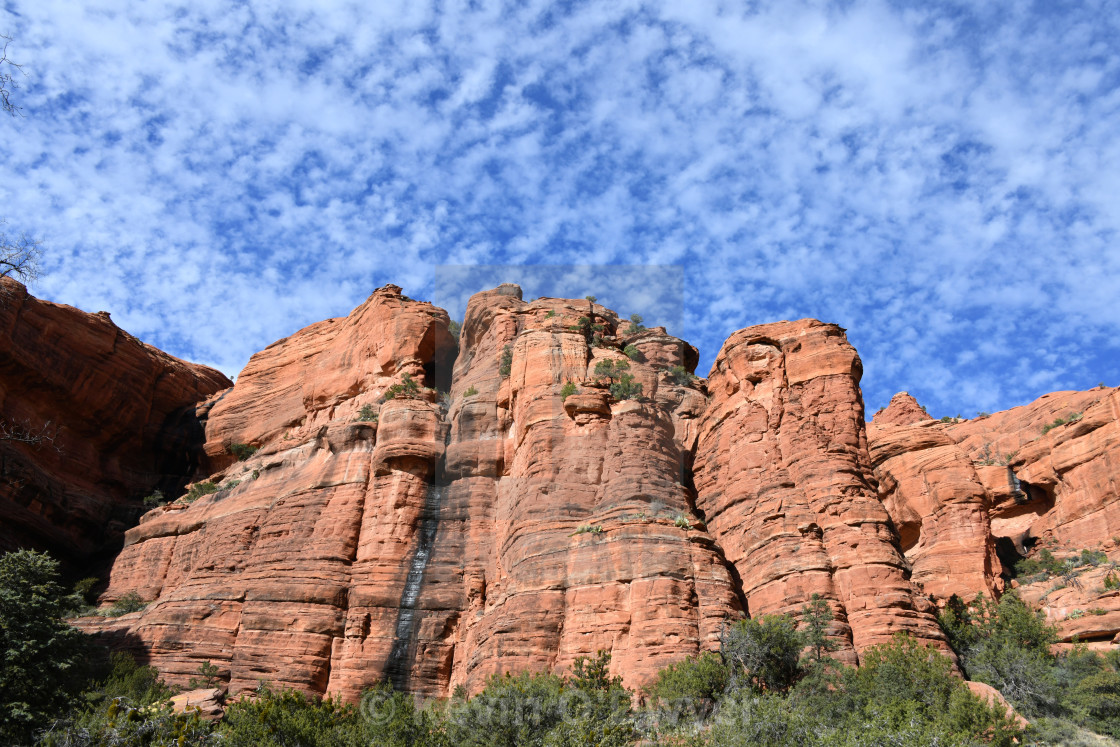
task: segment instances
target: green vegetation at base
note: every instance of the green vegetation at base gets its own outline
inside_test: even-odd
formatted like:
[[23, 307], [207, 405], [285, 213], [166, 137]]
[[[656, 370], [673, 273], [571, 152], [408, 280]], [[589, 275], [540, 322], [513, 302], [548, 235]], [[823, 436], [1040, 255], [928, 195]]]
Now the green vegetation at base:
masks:
[[1040, 744], [1063, 743], [1058, 735], [1071, 733], [1072, 724], [1115, 737], [1120, 737], [1120, 651], [1103, 656], [1080, 645], [1057, 655], [1051, 652], [1051, 645], [1058, 641], [1057, 628], [1047, 623], [1042, 613], [1030, 609], [1013, 590], [996, 602], [979, 595], [967, 604], [954, 595], [940, 617], [940, 621], [967, 677], [994, 686], [1040, 730]]
[[[970, 693], [942, 652], [905, 635], [862, 651], [858, 670], [829, 657], [837, 642], [828, 636], [834, 617], [827, 601], [816, 596], [795, 615], [768, 615], [727, 625], [718, 652], [707, 652], [664, 668], [644, 691], [642, 706], [612, 673], [609, 653], [575, 659], [569, 676], [524, 673], [493, 676], [473, 698], [460, 686], [452, 698], [421, 704], [383, 684], [364, 693], [359, 706], [261, 685], [250, 699], [232, 700], [221, 723], [204, 722], [197, 714], [175, 714], [166, 703], [174, 690], [160, 683], [156, 671], [119, 654], [100, 675], [83, 668], [93, 658], [83, 636], [67, 625], [64, 619], [82, 600], [59, 584], [56, 564], [46, 555], [23, 551], [0, 557], [0, 643], [4, 655], [0, 681], [0, 744], [84, 745], [370, 745], [445, 747], [686, 745], [693, 747], [748, 745], [867, 746], [889, 744], [984, 745], [1075, 744], [1085, 729], [1120, 736], [1120, 656], [1103, 657], [1080, 646], [1056, 656], [1050, 652], [1055, 630], [1011, 592], [997, 603], [980, 597], [967, 604], [955, 599], [940, 619], [967, 675], [996, 687], [1034, 723], [1025, 733], [1007, 714]], [[222, 685], [221, 669], [206, 661], [195, 684]]]
[[0, 556], [0, 744], [22, 744], [30, 741], [30, 735], [56, 715], [72, 707], [82, 686], [87, 647], [86, 638], [64, 620], [82, 604], [82, 598], [67, 592], [61, 584], [58, 563], [46, 554], [28, 550], [21, 550]]

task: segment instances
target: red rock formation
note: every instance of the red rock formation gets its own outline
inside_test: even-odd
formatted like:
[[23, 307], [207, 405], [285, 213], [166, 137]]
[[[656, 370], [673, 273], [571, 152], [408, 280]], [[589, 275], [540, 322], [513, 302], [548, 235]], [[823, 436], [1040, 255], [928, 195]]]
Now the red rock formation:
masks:
[[[452, 436], [449, 451], [450, 494], [481, 509], [468, 519], [467, 545], [477, 551], [466, 558], [464, 584], [468, 605], [459, 628], [450, 683], [478, 690], [487, 674], [528, 668], [566, 671], [577, 656], [610, 650], [613, 668], [630, 686], [640, 684], [669, 662], [717, 645], [721, 624], [737, 612], [731, 577], [713, 544], [690, 510], [684, 470], [691, 444], [690, 429], [680, 422], [693, 417], [704, 396], [694, 389], [666, 384], [653, 366], [683, 365], [693, 349], [662, 331], [642, 334], [640, 346], [648, 362], [629, 364], [650, 400], [612, 402], [592, 371], [602, 359], [626, 360], [615, 348], [633, 339], [616, 337], [618, 319], [612, 312], [585, 302], [541, 299], [526, 305], [515, 287], [475, 295], [467, 309], [451, 407]], [[577, 326], [581, 315], [604, 327], [605, 348], [592, 347]], [[512, 363], [508, 378], [497, 367], [504, 346], [511, 345]], [[578, 391], [564, 400], [560, 391], [566, 382], [577, 384]], [[479, 392], [469, 398], [459, 395], [471, 386]]]
[[[206, 447], [218, 492], [151, 512], [132, 530], [113, 569], [107, 601], [133, 590], [152, 602], [144, 612], [109, 622], [82, 622], [142, 651], [172, 682], [184, 682], [211, 660], [234, 693], [258, 681], [351, 697], [383, 677], [420, 694], [445, 695], [460, 684], [476, 692], [489, 674], [526, 669], [566, 672], [578, 656], [611, 651], [613, 672], [635, 687], [671, 661], [717, 646], [722, 624], [742, 613], [796, 612], [817, 592], [839, 613], [833, 629], [847, 659], [900, 631], [942, 642], [930, 608], [916, 595], [890, 522], [873, 489], [859, 390], [860, 361], [838, 327], [809, 321], [754, 327], [731, 336], [707, 382], [675, 383], [667, 369], [695, 366], [696, 350], [659, 328], [626, 335], [614, 313], [591, 302], [544, 298], [527, 304], [515, 285], [475, 295], [469, 303], [453, 368], [447, 314], [384, 287], [347, 317], [313, 325], [255, 355], [233, 389], [208, 405]], [[619, 400], [594, 370], [604, 360], [627, 363], [645, 397]], [[407, 373], [422, 387], [450, 382], [449, 397], [427, 389], [385, 401]], [[228, 453], [235, 443], [260, 447], [243, 462]], [[376, 423], [357, 419], [365, 406], [377, 410]], [[632, 362], [620, 352], [629, 343], [642, 353]]]
[[862, 363], [838, 326], [806, 320], [751, 327], [731, 335], [718, 355], [708, 380], [711, 399], [700, 423], [695, 469], [696, 505], [705, 515], [711, 534], [738, 571], [750, 614], [797, 612], [816, 593], [828, 601], [837, 615], [831, 631], [842, 647], [839, 655], [852, 661], [867, 646], [888, 641], [893, 634], [904, 631], [946, 645], [928, 605], [913, 591], [890, 521], [873, 488], [863, 423], [863, 404], [858, 386]]
[[917, 401], [907, 392], [900, 392], [893, 396], [887, 407], [880, 410], [873, 415], [873, 420], [876, 425], [904, 425], [926, 421], [933, 419]]
[[[588, 315], [613, 343], [617, 317], [585, 302], [544, 299], [525, 304], [514, 285], [473, 297], [463, 326], [449, 409], [421, 398], [385, 401], [376, 424], [353, 422], [362, 404], [372, 404], [405, 371], [423, 385], [440, 376], [439, 359], [449, 344], [446, 315], [425, 304], [402, 301], [398, 289], [383, 289], [348, 317], [306, 329], [256, 356], [231, 391], [212, 409], [207, 430], [208, 452], [227, 468], [210, 479], [226, 487], [190, 506], [170, 506], [145, 516], [114, 566], [109, 598], [134, 590], [155, 601], [138, 619], [106, 624], [142, 641], [154, 663], [173, 681], [184, 681], [206, 659], [218, 664], [235, 692], [264, 677], [279, 685], [352, 697], [384, 676], [416, 692], [444, 694], [459, 683], [477, 691], [490, 673], [528, 668], [566, 671], [576, 656], [610, 649], [615, 670], [634, 686], [671, 661], [717, 645], [721, 623], [738, 613], [731, 575], [690, 507], [684, 468], [696, 433], [688, 424], [704, 406], [701, 391], [665, 383], [651, 364], [631, 364], [650, 401], [612, 403], [591, 372], [600, 357], [622, 357], [571, 328]], [[676, 366], [695, 350], [661, 331], [641, 338], [649, 359]], [[258, 443], [260, 450], [243, 463], [224, 455], [231, 443]], [[508, 376], [499, 371], [506, 344], [512, 357]], [[565, 402], [560, 390], [568, 380], [580, 386]], [[362, 345], [376, 353], [338, 353]], [[377, 340], [394, 332], [393, 348]]]
[[[1028, 405], [966, 421], [926, 422], [908, 425], [873, 424], [869, 429], [871, 451], [882, 498], [903, 535], [903, 546], [914, 567], [914, 580], [922, 583], [926, 591], [942, 599], [954, 593], [967, 598], [978, 592], [998, 595], [1010, 573], [1007, 563], [1045, 548], [1060, 559], [1076, 556], [1083, 550], [1104, 551], [1111, 560], [1120, 561], [1120, 508], [1116, 478], [1120, 459], [1120, 390], [1099, 388], [1083, 392], [1055, 392]], [[1022, 590], [1024, 599], [1039, 605], [1058, 623], [1066, 639], [1109, 641], [1120, 632], [1120, 600], [1115, 592], [1102, 589], [1107, 569], [1082, 566], [1074, 572], [1083, 580], [1038, 579]]]
[[[0, 437], [0, 550], [28, 547], [48, 549], [72, 565], [84, 565], [97, 554], [118, 547], [125, 527], [135, 522], [143, 498], [157, 488], [172, 492], [199, 462], [202, 429], [195, 415], [195, 404], [232, 384], [216, 370], [182, 361], [141, 342], [113, 324], [106, 312], [91, 314], [31, 297], [23, 286], [9, 278], [0, 278], [0, 429], [6, 437]], [[18, 437], [29, 432], [48, 437], [39, 443], [23, 443]]]

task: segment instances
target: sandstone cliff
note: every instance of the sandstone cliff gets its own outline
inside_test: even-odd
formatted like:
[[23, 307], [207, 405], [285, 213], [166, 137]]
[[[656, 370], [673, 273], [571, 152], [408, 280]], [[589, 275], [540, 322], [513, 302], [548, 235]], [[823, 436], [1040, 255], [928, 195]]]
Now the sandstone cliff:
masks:
[[[173, 681], [184, 682], [205, 660], [217, 664], [234, 691], [259, 680], [352, 698], [382, 677], [418, 693], [445, 695], [459, 685], [478, 691], [489, 674], [526, 669], [566, 671], [576, 657], [608, 649], [614, 671], [635, 687], [671, 661], [717, 646], [722, 625], [744, 613], [795, 611], [817, 592], [838, 612], [832, 631], [848, 660], [900, 630], [942, 643], [931, 607], [912, 587], [897, 537], [875, 493], [858, 389], [860, 360], [838, 327], [809, 320], [744, 329], [727, 341], [707, 382], [669, 369], [696, 367], [696, 350], [661, 329], [634, 329], [594, 302], [545, 298], [524, 302], [519, 287], [506, 285], [471, 298], [456, 349], [446, 312], [383, 287], [347, 317], [314, 324], [254, 356], [234, 387], [211, 406], [205, 442], [218, 492], [152, 511], [131, 531], [112, 571], [107, 601], [134, 590], [151, 603], [143, 612], [86, 626], [121, 635]], [[595, 373], [601, 361], [625, 362], [643, 398], [612, 397], [609, 380]], [[242, 462], [229, 453], [235, 443], [259, 448]]]
[[[969, 420], [941, 422], [915, 417], [912, 408], [896, 408], [896, 400], [869, 427], [870, 450], [882, 499], [900, 531], [904, 551], [914, 567], [913, 580], [941, 600], [954, 593], [969, 599], [977, 593], [998, 594], [1009, 584], [1020, 586], [1024, 598], [1041, 606], [1059, 626], [1067, 640], [1110, 641], [1120, 632], [1120, 599], [1116, 590], [1104, 588], [1104, 580], [1120, 560], [1120, 503], [1117, 499], [1120, 474], [1120, 389], [1097, 388], [1083, 392], [1055, 392], [1028, 405]], [[1011, 578], [1013, 565], [1025, 556], [1038, 557], [1044, 549], [1062, 561], [1078, 556], [1066, 577]], [[1087, 549], [1095, 565], [1081, 562], [1082, 551]]]
[[862, 370], [860, 360], [838, 326], [812, 321], [774, 323], [739, 331], [726, 342], [717, 357], [709, 379], [710, 401], [701, 421], [695, 473], [698, 508], [704, 511], [711, 533], [737, 569], [750, 613], [795, 612], [816, 593], [828, 600], [836, 615], [834, 631], [842, 645], [839, 656], [855, 663], [855, 653], [903, 631], [941, 643], [941, 634], [929, 603], [914, 593], [896, 534], [874, 488], [863, 422], [863, 404], [858, 385]]
[[91, 559], [120, 546], [123, 532], [141, 512], [142, 498], [157, 489], [175, 493], [202, 459], [203, 430], [195, 414], [196, 404], [232, 384], [216, 370], [181, 361], [137, 340], [114, 324], [107, 313], [88, 314], [74, 308], [35, 299], [16, 281], [0, 277], [0, 535], [0, 551], [24, 547], [49, 549], [72, 567], [86, 566]]

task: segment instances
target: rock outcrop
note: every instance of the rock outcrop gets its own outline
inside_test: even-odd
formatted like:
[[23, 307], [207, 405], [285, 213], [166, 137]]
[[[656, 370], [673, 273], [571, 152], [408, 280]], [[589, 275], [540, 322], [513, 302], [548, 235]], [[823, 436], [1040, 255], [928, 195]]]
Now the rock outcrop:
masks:
[[[942, 600], [955, 593], [967, 599], [977, 593], [998, 594], [1008, 585], [1021, 586], [1022, 597], [1041, 606], [1059, 626], [1067, 640], [1111, 641], [1120, 631], [1120, 600], [1115, 590], [1104, 588], [1104, 578], [1116, 568], [1107, 564], [1120, 558], [1120, 389], [1098, 388], [1082, 392], [1055, 392], [1027, 405], [969, 420], [922, 421], [897, 424], [875, 420], [869, 427], [870, 451], [880, 487], [880, 496], [902, 534], [902, 545], [914, 568], [914, 580]], [[1038, 557], [1044, 549], [1061, 562], [1074, 558], [1065, 579], [1046, 573], [1012, 579], [1014, 565], [1023, 557]]]
[[901, 631], [945, 645], [930, 605], [911, 587], [907, 564], [886, 511], [876, 496], [868, 455], [858, 383], [862, 372], [860, 359], [838, 326], [811, 321], [777, 323], [741, 330], [730, 337], [717, 356], [708, 384], [711, 399], [700, 423], [695, 465], [696, 502], [712, 535], [737, 570], [750, 615], [795, 612], [816, 594], [828, 601], [836, 615], [832, 632], [842, 646], [838, 655], [854, 663], [858, 652]]
[[899, 392], [893, 396], [887, 407], [880, 409], [873, 417], [873, 422], [877, 425], [906, 425], [920, 422], [934, 420], [919, 403], [916, 399], [907, 392]]
[[476, 692], [491, 674], [527, 669], [566, 672], [578, 656], [610, 651], [613, 672], [637, 687], [670, 662], [718, 646], [721, 628], [744, 613], [796, 612], [817, 593], [838, 613], [832, 632], [850, 662], [866, 647], [902, 630], [945, 645], [930, 609], [908, 580], [907, 562], [873, 486], [859, 391], [860, 362], [839, 327], [808, 321], [754, 327], [731, 336], [707, 382], [671, 369], [696, 367], [697, 351], [663, 329], [634, 329], [594, 302], [546, 298], [525, 302], [518, 286], [506, 285], [471, 298], [456, 349], [445, 312], [387, 286], [345, 318], [314, 324], [254, 356], [232, 389], [210, 405], [205, 437], [214, 493], [151, 511], [128, 533], [104, 601], [135, 591], [151, 603], [143, 612], [113, 621], [82, 622], [145, 654], [170, 681], [184, 683], [210, 660], [232, 693], [252, 688], [258, 680], [351, 698], [381, 678], [420, 694], [446, 695], [459, 685]]
[[219, 371], [179, 360], [141, 342], [116, 326], [106, 313], [89, 314], [68, 306], [41, 301], [29, 295], [22, 284], [0, 277], [0, 508], [0, 551], [23, 547], [49, 549], [72, 568], [83, 567], [120, 547], [123, 533], [142, 511], [142, 498], [157, 489], [175, 493], [202, 461], [203, 430], [195, 411], [196, 404], [232, 384]]

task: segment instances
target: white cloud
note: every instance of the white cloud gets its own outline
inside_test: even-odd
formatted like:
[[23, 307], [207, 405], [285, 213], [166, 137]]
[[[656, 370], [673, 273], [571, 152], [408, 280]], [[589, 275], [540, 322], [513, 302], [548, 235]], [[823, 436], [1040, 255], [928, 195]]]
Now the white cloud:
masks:
[[[723, 339], [738, 326], [813, 315], [843, 324], [865, 359], [865, 396], [872, 409], [906, 388], [938, 412], [990, 410], [1023, 402], [1050, 387], [1090, 387], [1117, 367], [1118, 347], [1120, 145], [1114, 135], [1120, 100], [1120, 13], [1109, 4], [1063, 9], [930, 4], [902, 12], [885, 3], [764, 2], [740, 13], [708, 2], [580, 4], [414, 3], [172, 4], [39, 0], [11, 6], [12, 54], [32, 75], [17, 97], [26, 110], [0, 145], [0, 198], [12, 227], [42, 236], [50, 250], [41, 295], [92, 310], [105, 308], [134, 334], [179, 354], [236, 372], [252, 352], [305, 324], [346, 312], [384, 282], [401, 283], [414, 298], [439, 295], [433, 268], [440, 264], [678, 264], [685, 268], [680, 333], [700, 347], [705, 368]], [[633, 303], [621, 281], [590, 292]], [[539, 279], [528, 266], [526, 286], [579, 284]]]

